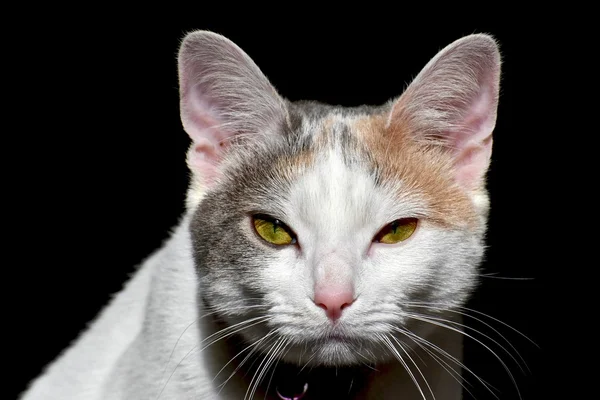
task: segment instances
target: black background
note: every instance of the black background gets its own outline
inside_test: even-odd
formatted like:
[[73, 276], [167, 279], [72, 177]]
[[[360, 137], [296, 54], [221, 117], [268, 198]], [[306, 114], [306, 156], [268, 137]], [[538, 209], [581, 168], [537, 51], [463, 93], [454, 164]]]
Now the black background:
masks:
[[[16, 32], [15, 40], [23, 39], [25, 56], [19, 62], [21, 94], [15, 101], [19, 123], [13, 136], [24, 142], [5, 156], [16, 156], [10, 169], [21, 195], [14, 216], [21, 222], [13, 228], [7, 252], [15, 256], [4, 287], [17, 293], [9, 317], [18, 328], [10, 331], [16, 356], [8, 359], [17, 372], [9, 384], [15, 395], [86, 326], [139, 263], [164, 241], [183, 211], [188, 175], [184, 160], [188, 139], [180, 124], [176, 56], [180, 38], [192, 29], [208, 29], [224, 34], [246, 50], [283, 96], [291, 100], [308, 99], [343, 105], [380, 104], [397, 95], [439, 49], [465, 34], [480, 32], [492, 33], [499, 41], [503, 57], [503, 78], [489, 184], [492, 203], [487, 256], [481, 272], [495, 277], [482, 277], [481, 287], [468, 306], [506, 322], [536, 342], [540, 349], [507, 327], [490, 321], [520, 353], [531, 371], [522, 373], [508, 355], [488, 341], [514, 374], [524, 399], [542, 398], [550, 379], [548, 323], [548, 248], [538, 245], [539, 232], [548, 230], [544, 205], [549, 185], [546, 141], [539, 139], [552, 128], [539, 122], [553, 113], [549, 104], [548, 64], [552, 29], [514, 18], [497, 24], [484, 17], [468, 23], [432, 23], [418, 15], [407, 15], [396, 20], [364, 15], [361, 19], [311, 16], [290, 21], [293, 11], [278, 20], [266, 14], [242, 21], [189, 11], [188, 22], [165, 22], [166, 17], [151, 19], [139, 15], [125, 19], [109, 14], [82, 13], [75, 19], [64, 18], [47, 20], [43, 26], [34, 24]], [[498, 361], [476, 342], [466, 341], [466, 364], [497, 389], [500, 399], [517, 399], [517, 392]], [[477, 399], [493, 398], [474, 381]], [[501, 341], [489, 328], [473, 325]]]

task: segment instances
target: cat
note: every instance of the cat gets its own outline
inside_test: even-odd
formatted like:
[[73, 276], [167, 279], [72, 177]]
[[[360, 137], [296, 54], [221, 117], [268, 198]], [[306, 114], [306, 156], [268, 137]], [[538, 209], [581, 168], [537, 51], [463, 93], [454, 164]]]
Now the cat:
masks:
[[477, 270], [483, 256], [489, 201], [485, 185], [498, 104], [501, 59], [497, 44], [489, 34], [466, 35], [438, 52], [398, 98], [380, 106], [340, 107], [305, 101], [292, 103], [280, 96], [249, 56], [229, 39], [210, 31], [194, 31], [184, 37], [178, 56], [182, 124], [192, 142], [186, 159], [192, 176], [186, 199], [186, 211], [168, 241], [146, 261], [82, 335], [36, 378], [22, 395], [22, 400], [249, 399], [462, 399], [462, 325], [459, 311], [477, 284]]

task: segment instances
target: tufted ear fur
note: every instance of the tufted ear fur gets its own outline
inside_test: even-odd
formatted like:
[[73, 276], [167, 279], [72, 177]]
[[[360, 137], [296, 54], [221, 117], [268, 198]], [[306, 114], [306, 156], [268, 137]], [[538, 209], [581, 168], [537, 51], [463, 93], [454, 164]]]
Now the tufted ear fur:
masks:
[[206, 31], [196, 31], [187, 35], [182, 42], [179, 53], [180, 104], [182, 124], [193, 142], [188, 153], [188, 164], [194, 176], [195, 183], [205, 188], [209, 187], [219, 175], [219, 164], [231, 140], [238, 135], [250, 135], [264, 133], [274, 126], [285, 122], [287, 114], [285, 103], [264, 75], [246, 53], [228, 39], [220, 35]]
[[499, 91], [500, 69], [500, 55], [497, 44], [489, 35], [475, 34], [459, 39], [442, 50], [427, 64], [402, 95], [393, 105], [388, 122], [388, 127], [392, 129], [407, 129], [417, 140], [437, 144], [441, 144], [450, 150], [454, 157], [455, 177], [460, 186], [468, 190], [479, 189], [484, 183], [484, 177], [489, 165], [492, 146], [492, 134], [495, 124]]

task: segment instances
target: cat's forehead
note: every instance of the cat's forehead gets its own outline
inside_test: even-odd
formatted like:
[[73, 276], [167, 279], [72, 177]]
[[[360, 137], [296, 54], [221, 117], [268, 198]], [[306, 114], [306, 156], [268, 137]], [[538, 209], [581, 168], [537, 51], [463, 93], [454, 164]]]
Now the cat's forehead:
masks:
[[[409, 132], [400, 128], [390, 129], [388, 125], [389, 106], [347, 108], [319, 105], [314, 103], [303, 107], [303, 122], [298, 128], [297, 134], [311, 138], [313, 167], [310, 176], [317, 180], [316, 175], [322, 176], [322, 192], [327, 192], [326, 186], [339, 187], [344, 181], [348, 192], [345, 197], [348, 202], [357, 202], [360, 197], [357, 191], [350, 195], [354, 186], [372, 193], [383, 193], [382, 198], [396, 206], [409, 198], [419, 198], [422, 205], [428, 209], [428, 215], [442, 223], [458, 224], [473, 223], [476, 217], [471, 203], [465, 194], [455, 185], [452, 175], [451, 157], [435, 148], [425, 145], [414, 140]], [[370, 203], [370, 199], [364, 198], [365, 205]], [[323, 178], [329, 174], [329, 179]]]
[[[304, 230], [314, 233], [316, 241], [323, 241], [335, 244], [337, 240], [350, 244], [363, 227], [372, 228], [403, 216], [416, 216], [425, 215], [424, 203], [418, 193], [408, 190], [396, 190], [394, 194], [387, 188], [377, 183], [374, 168], [358, 158], [350, 161], [347, 153], [341, 152], [339, 147], [331, 147], [316, 154], [310, 167], [300, 174], [286, 196], [287, 207], [284, 213], [297, 228], [300, 223]], [[396, 182], [398, 188], [403, 182]]]
[[290, 206], [311, 216], [318, 209], [330, 209], [329, 216], [336, 215], [336, 208], [356, 218], [377, 213], [384, 208], [391, 215], [400, 215], [399, 208], [408, 213], [417, 209], [439, 223], [457, 225], [470, 224], [476, 217], [471, 202], [452, 180], [448, 156], [421, 145], [413, 140], [407, 132], [387, 129], [388, 106], [348, 108], [329, 106], [311, 102], [290, 105], [290, 127], [269, 137], [254, 147], [243, 147], [239, 152], [244, 155], [234, 165], [232, 180], [253, 195], [256, 205], [269, 203], [276, 207], [278, 213], [288, 213]]
[[389, 112], [389, 106], [369, 106], [349, 107], [333, 106], [316, 102], [301, 101], [289, 104], [288, 108], [291, 134], [299, 136], [312, 142], [315, 146], [315, 150], [323, 150], [328, 146], [354, 146], [349, 151], [359, 151], [359, 132], [361, 123], [368, 123], [373, 122]]

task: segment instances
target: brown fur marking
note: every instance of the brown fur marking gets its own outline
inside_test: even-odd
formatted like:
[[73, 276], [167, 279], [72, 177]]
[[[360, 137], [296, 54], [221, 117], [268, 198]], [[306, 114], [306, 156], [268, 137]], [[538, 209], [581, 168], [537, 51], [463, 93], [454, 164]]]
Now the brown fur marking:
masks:
[[[438, 146], [420, 144], [414, 139], [412, 134], [404, 127], [386, 127], [387, 114], [358, 118], [352, 124], [352, 128], [357, 136], [368, 148], [380, 172], [383, 181], [402, 190], [409, 188], [421, 194], [426, 202], [430, 213], [429, 219], [433, 222], [443, 225], [478, 227], [480, 219], [474, 206], [467, 193], [455, 182], [452, 169], [453, 160], [449, 153]], [[395, 182], [402, 182], [401, 189]]]

